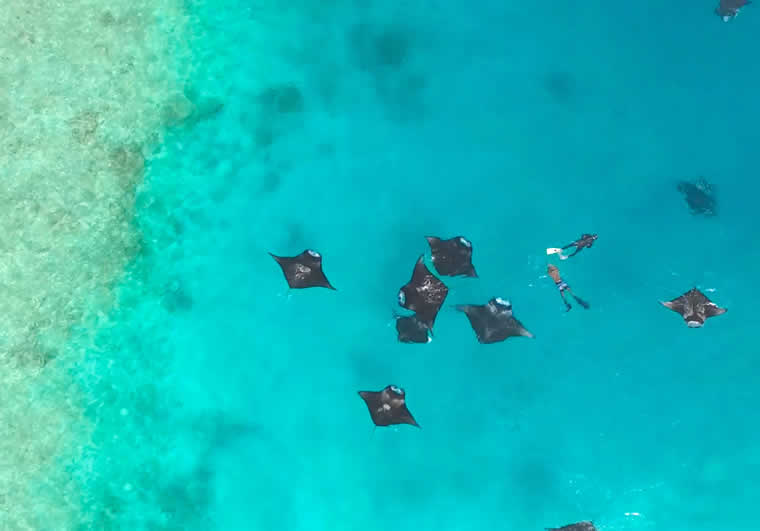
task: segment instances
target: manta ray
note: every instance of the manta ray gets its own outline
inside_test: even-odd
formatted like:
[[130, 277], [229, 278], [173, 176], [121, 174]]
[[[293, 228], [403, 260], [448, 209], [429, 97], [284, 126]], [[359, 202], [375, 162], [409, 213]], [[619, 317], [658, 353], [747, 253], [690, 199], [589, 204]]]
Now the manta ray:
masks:
[[734, 18], [738, 15], [741, 8], [752, 3], [750, 0], [720, 0], [719, 4], [715, 11], [717, 15], [721, 17], [724, 22], [727, 22]]
[[466, 314], [479, 343], [489, 344], [503, 341], [511, 337], [521, 337], [534, 338], [533, 334], [526, 329], [513, 315], [511, 303], [499, 297], [493, 297], [487, 304], [481, 305], [464, 304], [454, 307], [458, 310]]
[[401, 424], [408, 424], [419, 428], [420, 427], [406, 406], [404, 389], [395, 385], [389, 385], [380, 391], [359, 391], [358, 393], [367, 406], [372, 420], [375, 426], [389, 426]]
[[591, 521], [583, 521], [576, 523], [567, 525], [557, 528], [546, 528], [546, 531], [598, 531], [594, 525]]
[[664, 302], [660, 301], [662, 305], [680, 314], [686, 323], [691, 328], [698, 328], [704, 325], [706, 319], [726, 313], [727, 309], [718, 306], [707, 298], [704, 294], [695, 287], [682, 295], [670, 301]]
[[291, 257], [282, 257], [269, 253], [280, 266], [290, 288], [295, 289], [303, 289], [313, 287], [322, 287], [335, 290], [326, 277], [322, 268], [322, 258], [319, 253], [311, 249], [307, 249], [297, 256]]

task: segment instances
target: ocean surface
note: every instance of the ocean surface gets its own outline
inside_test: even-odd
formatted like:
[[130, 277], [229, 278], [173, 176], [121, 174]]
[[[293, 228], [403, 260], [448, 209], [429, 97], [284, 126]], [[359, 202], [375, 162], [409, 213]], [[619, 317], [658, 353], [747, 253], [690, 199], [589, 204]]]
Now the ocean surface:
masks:
[[[760, 448], [756, 283], [760, 265], [758, 151], [760, 9], [751, 4], [727, 24], [714, 14], [715, 2], [495, 2], [371, 0], [207, 0], [123, 2], [78, 1], [46, 11], [42, 3], [17, 0], [0, 19], [1, 88], [0, 248], [0, 530], [245, 530], [324, 531], [537, 530], [592, 519], [600, 530], [756, 531]], [[478, 278], [440, 277], [450, 289], [429, 344], [401, 344], [396, 337], [397, 294], [421, 253], [431, 268], [427, 235], [471, 239]], [[511, 300], [515, 315], [535, 336], [481, 346], [457, 304], [483, 304], [496, 295]], [[374, 428], [358, 390], [379, 390], [390, 384], [401, 386], [421, 430], [410, 426]], [[322, 253], [325, 273], [336, 289], [290, 290], [269, 252], [290, 257], [308, 248]], [[557, 264], [572, 290], [591, 305], [566, 311], [547, 270], [546, 248], [563, 246], [586, 232], [600, 234], [594, 247]], [[696, 286], [728, 312], [693, 330], [661, 304]], [[715, 217], [693, 216], [676, 186], [702, 176], [715, 187], [719, 211]]]

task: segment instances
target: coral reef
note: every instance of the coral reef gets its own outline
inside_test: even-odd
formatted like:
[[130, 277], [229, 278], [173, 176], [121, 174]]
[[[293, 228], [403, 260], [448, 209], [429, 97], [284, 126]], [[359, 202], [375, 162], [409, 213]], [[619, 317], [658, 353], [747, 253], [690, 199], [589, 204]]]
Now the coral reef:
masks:
[[[145, 158], [160, 139], [168, 111], [183, 94], [183, 6], [178, 0], [109, 1], [107, 10], [88, 0], [54, 3], [31, 0], [7, 0], [0, 11], [0, 27], [13, 30], [0, 32], [0, 177], [0, 365], [0, 423], [5, 429], [0, 445], [0, 529], [48, 528], [52, 520], [61, 530], [77, 519], [76, 489], [58, 461], [77, 458], [72, 452], [86, 435], [76, 389], [56, 363], [72, 327], [95, 321], [112, 303], [112, 287], [141, 244], [132, 224], [136, 187], [141, 182]], [[159, 21], [172, 26], [168, 32]]]

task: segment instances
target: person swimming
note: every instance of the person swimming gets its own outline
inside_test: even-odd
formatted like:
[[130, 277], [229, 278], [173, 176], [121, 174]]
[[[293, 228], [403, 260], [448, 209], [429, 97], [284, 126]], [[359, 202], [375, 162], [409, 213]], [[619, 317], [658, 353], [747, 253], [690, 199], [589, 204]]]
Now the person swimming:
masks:
[[593, 246], [593, 244], [597, 238], [597, 234], [583, 234], [579, 239], [561, 248], [563, 250], [573, 247], [575, 247], [575, 251], [571, 254], [564, 257], [568, 258], [573, 256], [579, 252], [584, 248], [589, 248]]
[[583, 308], [587, 309], [589, 308], [589, 304], [578, 297], [574, 294], [569, 286], [561, 277], [558, 268], [551, 264], [549, 264], [547, 270], [548, 275], [553, 279], [559, 291], [563, 301], [566, 307], [566, 311], [570, 311], [573, 307], [566, 300], [564, 292], [568, 291], [573, 297]]

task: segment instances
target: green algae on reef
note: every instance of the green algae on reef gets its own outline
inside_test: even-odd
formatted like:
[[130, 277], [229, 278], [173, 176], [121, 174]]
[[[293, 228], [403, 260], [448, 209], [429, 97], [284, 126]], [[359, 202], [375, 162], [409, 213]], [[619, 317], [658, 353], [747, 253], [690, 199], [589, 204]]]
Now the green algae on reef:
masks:
[[87, 433], [77, 389], [68, 378], [68, 368], [77, 362], [78, 351], [64, 348], [72, 326], [93, 322], [112, 305], [112, 287], [139, 248], [139, 238], [133, 225], [135, 191], [143, 176], [144, 157], [155, 147], [166, 121], [184, 119], [183, 93], [181, 60], [186, 23], [181, 0], [130, 0], [47, 2], [40, 0], [5, 0], [0, 11], [0, 263], [0, 425], [0, 529], [71, 529], [80, 521], [77, 488], [59, 463], [75, 459]]

